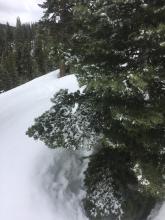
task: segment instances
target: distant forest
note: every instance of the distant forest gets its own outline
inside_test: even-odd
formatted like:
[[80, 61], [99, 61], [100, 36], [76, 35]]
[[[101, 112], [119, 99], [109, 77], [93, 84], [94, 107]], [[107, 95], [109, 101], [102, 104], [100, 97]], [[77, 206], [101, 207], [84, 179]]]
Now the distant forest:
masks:
[[21, 24], [20, 18], [17, 18], [16, 25], [15, 27], [11, 26], [7, 23], [8, 24], [0, 24], [0, 93], [6, 91], [24, 83], [38, 76], [40, 76], [56, 68], [53, 51], [52, 49], [53, 45], [53, 38], [48, 30], [41, 23], [37, 23], [29, 24], [31, 23]]

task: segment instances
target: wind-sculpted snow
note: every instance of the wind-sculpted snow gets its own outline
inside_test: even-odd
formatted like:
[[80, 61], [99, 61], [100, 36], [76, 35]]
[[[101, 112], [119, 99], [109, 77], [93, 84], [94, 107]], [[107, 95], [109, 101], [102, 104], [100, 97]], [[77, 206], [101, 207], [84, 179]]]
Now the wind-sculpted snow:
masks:
[[81, 160], [80, 153], [72, 153], [62, 149], [54, 151], [49, 149], [40, 142], [36, 142], [25, 135], [27, 128], [32, 124], [34, 119], [50, 108], [51, 104], [50, 99], [60, 88], [67, 88], [72, 92], [78, 89], [78, 84], [76, 78], [72, 75], [63, 78], [57, 79], [58, 71], [46, 75], [0, 95], [0, 219], [5, 220], [86, 220], [81, 207], [81, 201], [84, 195], [83, 184], [83, 172], [86, 168], [87, 162]]

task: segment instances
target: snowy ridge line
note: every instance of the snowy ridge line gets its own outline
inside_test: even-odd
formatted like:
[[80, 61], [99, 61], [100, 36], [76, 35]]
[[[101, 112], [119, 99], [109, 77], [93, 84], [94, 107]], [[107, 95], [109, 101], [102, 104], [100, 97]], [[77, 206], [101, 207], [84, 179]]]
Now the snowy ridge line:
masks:
[[25, 134], [29, 126], [33, 125], [34, 119], [50, 108], [52, 104], [50, 100], [59, 89], [67, 89], [71, 92], [76, 91], [79, 87], [75, 75], [70, 75], [63, 78], [58, 78], [59, 71], [57, 70], [29, 82], [25, 84], [0, 95], [0, 181], [0, 219], [3, 220], [74, 220], [87, 220], [81, 206], [81, 201], [85, 194], [83, 187], [83, 170], [86, 169], [87, 163], [81, 161], [81, 153], [78, 152], [74, 153], [62, 149], [50, 150], [42, 143], [29, 138]]
[[56, 80], [59, 76], [59, 70], [54, 70], [56, 71], [53, 71], [49, 73], [42, 76], [36, 78], [17, 87], [7, 91], [0, 94], [0, 99], [3, 96], [10, 95], [8, 94], [13, 94], [13, 92], [20, 91], [21, 91], [24, 86], [24, 90], [27, 86], [28, 89], [31, 84], [33, 87], [36, 82], [37, 84], [41, 82], [42, 84], [45, 80], [45, 84], [47, 80], [50, 80], [50, 78], [56, 78]]

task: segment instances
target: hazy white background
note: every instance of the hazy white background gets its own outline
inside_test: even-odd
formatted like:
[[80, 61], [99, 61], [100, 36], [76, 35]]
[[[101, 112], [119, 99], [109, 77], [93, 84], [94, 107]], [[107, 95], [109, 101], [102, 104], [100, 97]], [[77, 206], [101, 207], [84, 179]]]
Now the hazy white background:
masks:
[[31, 22], [38, 21], [42, 16], [42, 12], [43, 10], [37, 5], [45, 0], [0, 0], [0, 23], [4, 23], [9, 22], [11, 25], [15, 25], [16, 21], [16, 18], [19, 16], [21, 19], [22, 23], [27, 22]]

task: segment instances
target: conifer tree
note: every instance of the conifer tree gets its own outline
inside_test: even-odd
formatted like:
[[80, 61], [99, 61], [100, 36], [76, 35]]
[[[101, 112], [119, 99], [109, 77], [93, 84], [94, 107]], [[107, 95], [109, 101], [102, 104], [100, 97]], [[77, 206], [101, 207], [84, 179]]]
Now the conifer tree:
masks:
[[7, 69], [6, 66], [6, 60], [4, 59], [2, 59], [0, 65], [0, 91], [3, 92], [7, 90], [9, 88], [10, 90], [12, 82], [11, 81], [10, 74]]
[[10, 51], [10, 52], [6, 58], [6, 60], [5, 67], [7, 71], [9, 76], [8, 77], [8, 81], [10, 81], [10, 87], [8, 87], [4, 90], [6, 90], [16, 87], [18, 84], [18, 74], [16, 68], [16, 60], [15, 53], [12, 51]]
[[[4, 25], [0, 24], [0, 57], [1, 69], [4, 69], [3, 73], [0, 73], [1, 80], [1, 84], [0, 89], [4, 90], [8, 90], [28, 81], [36, 77], [44, 74], [55, 69], [56, 65], [55, 66], [56, 61], [54, 58], [54, 53], [52, 49], [52, 45], [53, 39], [48, 28], [39, 23], [30, 24], [26, 23], [27, 24], [21, 24], [20, 18], [17, 18], [16, 27], [13, 27], [8, 24]], [[6, 74], [6, 79], [4, 78]]]
[[73, 11], [74, 1], [63, 0], [61, 1], [47, 1], [40, 5], [44, 10], [45, 8], [45, 14], [43, 19], [46, 24], [49, 23], [49, 26], [51, 33], [54, 37], [54, 52], [56, 60], [56, 63], [60, 69], [60, 75], [63, 76], [69, 71], [68, 65], [67, 65], [65, 56], [71, 47], [71, 38], [75, 28], [73, 20]]
[[[69, 94], [63, 91], [57, 94], [53, 100], [54, 106], [34, 122], [36, 124], [29, 129], [28, 134], [36, 139], [40, 139], [53, 148], [61, 146], [72, 149], [87, 148], [94, 148], [96, 153], [91, 159], [86, 175], [87, 197], [85, 202], [87, 212], [91, 219], [99, 219], [109, 218], [129, 220], [137, 219], [139, 220], [146, 219], [149, 212], [153, 205], [155, 200], [164, 198], [165, 194], [164, 182], [165, 160], [165, 153], [164, 149], [165, 137], [165, 79], [164, 75], [165, 65], [165, 28], [164, 23], [165, 3], [161, 0], [154, 1], [146, 0], [122, 0], [116, 1], [101, 0], [97, 1], [69, 1], [61, 2], [61, 12], [65, 11], [67, 5], [71, 13], [74, 29], [69, 38], [70, 49], [67, 40], [61, 48], [61, 53], [65, 55], [65, 59], [76, 73], [81, 85], [86, 85], [86, 89], [81, 93]], [[46, 15], [52, 26], [53, 18], [55, 27], [59, 1], [47, 1], [44, 6], [47, 10]], [[136, 212], [139, 203], [145, 204], [146, 209], [140, 215]], [[60, 33], [71, 26], [64, 22], [65, 26]]]

